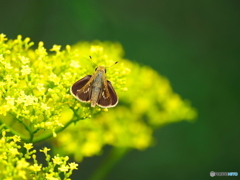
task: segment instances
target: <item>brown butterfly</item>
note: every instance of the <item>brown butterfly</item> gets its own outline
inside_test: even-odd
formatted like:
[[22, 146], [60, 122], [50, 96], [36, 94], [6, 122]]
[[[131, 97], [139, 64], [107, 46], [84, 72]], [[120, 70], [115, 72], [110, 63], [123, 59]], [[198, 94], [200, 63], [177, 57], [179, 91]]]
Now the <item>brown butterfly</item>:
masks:
[[71, 87], [70, 90], [73, 96], [82, 102], [89, 102], [91, 103], [91, 107], [95, 107], [97, 105], [103, 108], [108, 108], [116, 106], [118, 102], [118, 98], [116, 93], [110, 81], [106, 80], [105, 74], [106, 72], [106, 68], [102, 66], [100, 66], [95, 69], [95, 73], [92, 75], [88, 75], [74, 83]]

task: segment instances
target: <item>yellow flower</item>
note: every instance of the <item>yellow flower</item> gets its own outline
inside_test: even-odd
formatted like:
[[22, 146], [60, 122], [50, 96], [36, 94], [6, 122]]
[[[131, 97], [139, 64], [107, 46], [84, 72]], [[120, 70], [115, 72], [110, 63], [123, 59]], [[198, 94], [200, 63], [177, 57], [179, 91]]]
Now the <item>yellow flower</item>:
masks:
[[82, 147], [82, 151], [83, 155], [88, 156], [92, 156], [100, 151], [101, 148], [100, 143], [92, 141], [93, 142], [88, 142], [83, 145]]
[[55, 176], [53, 172], [51, 173], [46, 174], [46, 180], [58, 180], [60, 179], [53, 176]]
[[76, 68], [80, 68], [79, 62], [77, 61], [72, 60], [70, 64], [71, 67]]
[[103, 47], [101, 46], [94, 46], [96, 45], [92, 46], [91, 47], [90, 51], [93, 52], [102, 52], [103, 51]]
[[59, 171], [63, 172], [67, 172], [69, 170], [69, 166], [65, 165], [61, 165], [58, 169], [59, 169]]
[[23, 169], [28, 167], [29, 165], [29, 163], [24, 159], [22, 159], [18, 161], [17, 164], [17, 168], [19, 169]]
[[31, 166], [30, 165], [30, 169], [35, 172], [37, 172], [41, 171], [42, 165], [35, 164]]
[[0, 36], [0, 42], [6, 41], [7, 39], [5, 34], [1, 33]]
[[59, 52], [61, 48], [61, 46], [59, 45], [53, 45], [52, 49], [49, 50], [52, 51]]
[[46, 111], [50, 109], [50, 108], [47, 104], [43, 103], [41, 103], [41, 108]]
[[42, 152], [46, 155], [49, 150], [50, 152], [50, 149], [46, 147], [45, 147], [39, 151]]
[[[43, 42], [39, 42], [37, 49], [30, 49], [34, 43], [28, 38], [23, 38], [19, 35], [16, 40], [8, 40], [2, 33], [0, 36], [0, 47], [1, 51], [0, 60], [0, 67], [2, 67], [0, 73], [0, 108], [1, 120], [15, 124], [20, 124], [20, 126], [12, 128], [21, 136], [26, 135], [23, 139], [35, 142], [44, 140], [53, 135], [56, 143], [55, 152], [73, 154], [76, 159], [81, 160], [87, 156], [93, 156], [100, 153], [105, 145], [110, 145], [116, 147], [133, 148], [142, 150], [151, 146], [154, 140], [154, 131], [166, 124], [185, 120], [191, 121], [195, 118], [197, 114], [195, 109], [191, 107], [190, 103], [182, 98], [172, 90], [169, 80], [158, 73], [149, 67], [143, 66], [125, 59], [123, 49], [120, 44], [108, 42], [82, 42], [72, 46], [67, 45], [65, 49], [61, 50], [61, 46], [55, 44], [51, 50], [57, 53], [49, 53], [45, 47]], [[87, 104], [80, 102], [72, 96], [69, 90], [73, 83], [86, 76], [92, 74], [97, 66], [107, 66], [106, 79], [111, 82], [119, 98], [119, 102], [117, 106], [106, 110], [98, 107], [92, 108]], [[59, 165], [64, 172], [67, 168], [63, 166], [69, 158], [56, 156], [53, 158], [48, 154], [49, 148], [42, 148], [41, 152], [45, 153], [47, 162], [53, 161], [52, 165]], [[12, 142], [11, 153], [8, 151], [10, 155], [22, 156], [17, 147], [16, 142]], [[47, 172], [49, 178], [56, 178], [58, 175]], [[8, 142], [8, 138], [2, 137], [0, 143], [1, 144]], [[34, 156], [28, 152], [24, 157], [29, 158]], [[110, 68], [117, 60], [118, 64]], [[29, 149], [31, 145], [23, 145]], [[89, 54], [93, 58], [89, 61]], [[33, 163], [38, 163], [35, 158]], [[83, 121], [81, 120], [93, 118], [92, 119]]]
[[77, 166], [78, 168], [78, 164], [77, 164], [73, 162], [69, 163], [69, 166], [71, 170], [78, 169]]
[[14, 142], [20, 142], [21, 140], [20, 136], [15, 135], [12, 137]]
[[52, 158], [53, 162], [55, 165], [59, 165], [63, 163], [61, 158], [57, 156], [54, 156], [54, 158]]
[[19, 170], [18, 172], [18, 176], [22, 178], [23, 179], [27, 179], [26, 176], [26, 171], [22, 170]]
[[23, 76], [31, 73], [31, 70], [29, 66], [27, 65], [23, 65], [21, 71], [21, 72]]
[[19, 56], [20, 61], [24, 64], [28, 64], [30, 61], [28, 57], [23, 56]]
[[14, 103], [15, 99], [9, 96], [8, 96], [5, 98], [7, 102], [7, 106], [8, 105], [12, 107], [14, 106]]
[[33, 144], [31, 143], [24, 143], [24, 147], [28, 150], [29, 150], [33, 148]]
[[[0, 140], [0, 164], [1, 170], [0, 168], [1, 179], [10, 179], [8, 180], [15, 179], [42, 179], [45, 177], [44, 179], [49, 179], [53, 180], [57, 179], [69, 179], [69, 177], [72, 173], [76, 166], [74, 168], [74, 163], [71, 164], [71, 170], [70, 167], [70, 163], [67, 162], [69, 158], [68, 156], [63, 157], [57, 156], [57, 158], [54, 158], [56, 163], [56, 161], [61, 162], [60, 167], [56, 169], [56, 165], [51, 160], [51, 156], [47, 154], [50, 149], [46, 148], [46, 147], [39, 151], [46, 153], [45, 161], [44, 167], [38, 162], [37, 157], [36, 150], [34, 149], [30, 151], [33, 147], [33, 143], [19, 143], [20, 145], [16, 144], [22, 140], [17, 135], [11, 136], [6, 132], [10, 131], [3, 126], [5, 125], [0, 125], [0, 132], [2, 136]], [[27, 151], [20, 152], [25, 147]], [[41, 161], [42, 163], [44, 161], [42, 158]], [[64, 173], [68, 171], [68, 173]]]
[[13, 148], [13, 147], [9, 149], [9, 153], [14, 156], [18, 155], [19, 153], [18, 149], [17, 148]]

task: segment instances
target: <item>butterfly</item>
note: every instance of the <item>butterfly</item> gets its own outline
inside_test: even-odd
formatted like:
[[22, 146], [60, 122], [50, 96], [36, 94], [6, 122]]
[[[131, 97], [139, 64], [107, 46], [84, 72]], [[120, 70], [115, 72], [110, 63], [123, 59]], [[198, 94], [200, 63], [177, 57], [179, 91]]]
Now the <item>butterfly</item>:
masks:
[[97, 105], [100, 107], [104, 108], [108, 108], [116, 106], [118, 103], [118, 97], [111, 83], [111, 82], [106, 79], [106, 68], [103, 66], [99, 66], [95, 69], [95, 73], [92, 75], [88, 75], [79, 80], [72, 85], [70, 89], [71, 94], [80, 101], [83, 102], [89, 102], [91, 103], [91, 107], [95, 107]]

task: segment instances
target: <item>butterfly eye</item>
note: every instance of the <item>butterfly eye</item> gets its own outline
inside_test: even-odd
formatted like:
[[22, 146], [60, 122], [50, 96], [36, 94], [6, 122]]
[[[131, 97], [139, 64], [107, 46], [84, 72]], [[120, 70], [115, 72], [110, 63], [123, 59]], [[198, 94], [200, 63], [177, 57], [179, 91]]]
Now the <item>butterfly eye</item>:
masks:
[[97, 69], [98, 68], [95, 68], [95, 72]]
[[105, 68], [105, 74], [107, 72]]

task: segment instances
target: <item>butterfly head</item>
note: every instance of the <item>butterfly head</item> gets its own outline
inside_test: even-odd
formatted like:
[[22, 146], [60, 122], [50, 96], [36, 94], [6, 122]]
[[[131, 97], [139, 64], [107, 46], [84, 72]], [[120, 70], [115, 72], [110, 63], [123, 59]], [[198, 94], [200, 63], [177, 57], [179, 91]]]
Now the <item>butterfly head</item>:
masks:
[[98, 66], [95, 70], [95, 72], [99, 72], [99, 71], [107, 73], [106, 72], [106, 68], [103, 66]]

